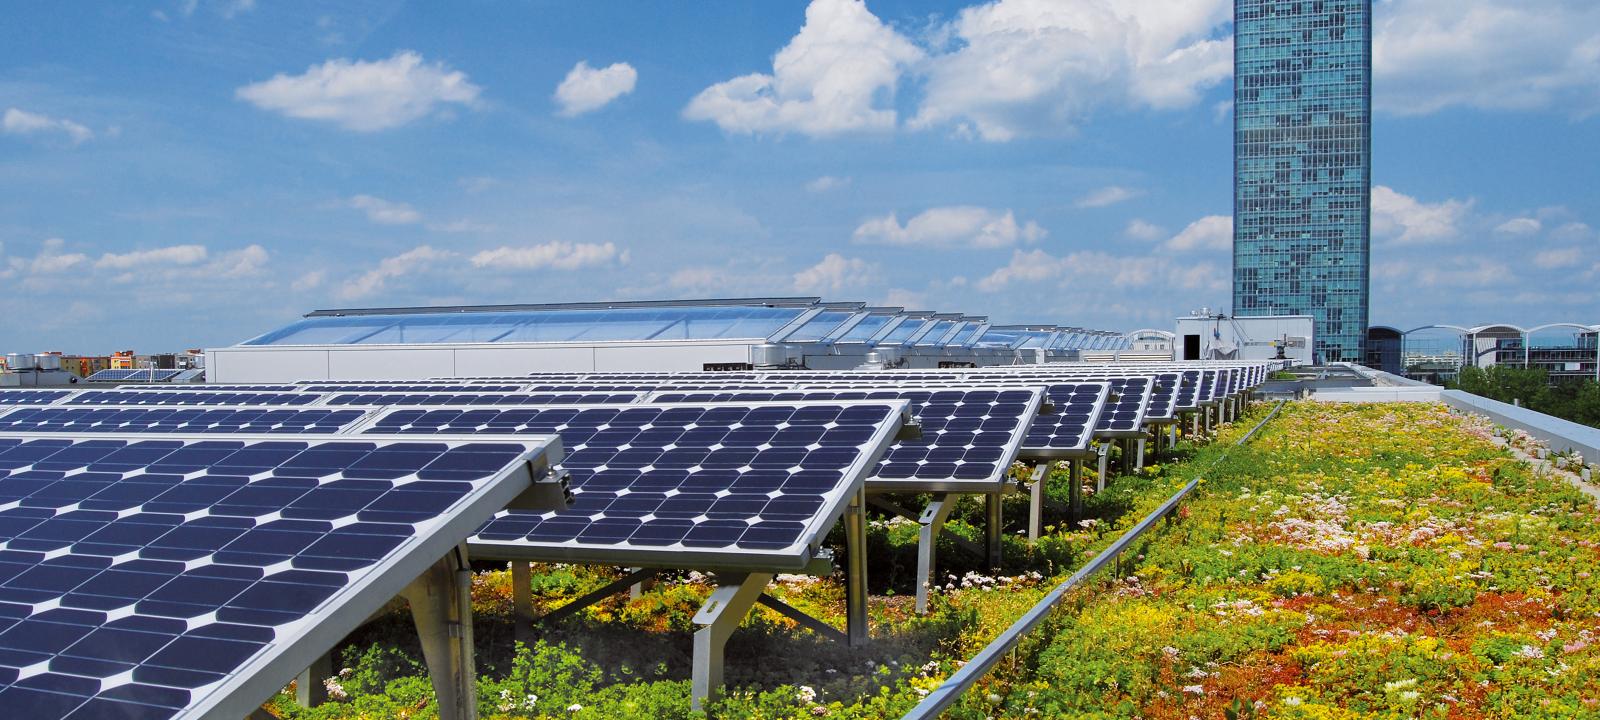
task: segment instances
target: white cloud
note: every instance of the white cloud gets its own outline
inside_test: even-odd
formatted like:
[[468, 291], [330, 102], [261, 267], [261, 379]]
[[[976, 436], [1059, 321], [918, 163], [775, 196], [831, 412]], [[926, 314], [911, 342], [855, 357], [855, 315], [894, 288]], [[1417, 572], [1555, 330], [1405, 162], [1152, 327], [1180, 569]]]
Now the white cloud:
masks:
[[339, 290], [341, 297], [348, 299], [362, 298], [373, 294], [383, 289], [387, 282], [435, 266], [444, 261], [455, 257], [455, 253], [435, 249], [430, 246], [422, 245], [399, 255], [383, 259], [375, 268], [361, 275]]
[[402, 51], [385, 60], [371, 61], [336, 59], [309, 67], [305, 73], [293, 76], [280, 74], [271, 79], [237, 88], [236, 96], [261, 108], [295, 118], [329, 121], [352, 131], [372, 132], [401, 126], [429, 115], [442, 106], [456, 104], [470, 107], [476, 105], [481, 89], [470, 82], [464, 73], [450, 69], [442, 63], [426, 63], [416, 52]]
[[304, 292], [318, 288], [323, 284], [326, 278], [326, 272], [323, 270], [313, 270], [305, 273], [293, 281], [290, 286], [292, 291], [299, 292]]
[[1168, 109], [1186, 107], [1200, 100], [1202, 91], [1227, 79], [1232, 73], [1232, 40], [1220, 32], [1231, 18], [1232, 3], [1225, 0], [998, 0], [963, 9], [955, 19], [938, 30], [956, 50], [934, 57], [927, 65], [926, 94], [911, 126], [924, 128], [952, 124], [960, 131], [991, 141], [1006, 141], [1023, 134], [1060, 133], [1101, 107]]
[[560, 115], [571, 117], [597, 110], [618, 98], [633, 91], [637, 80], [637, 72], [629, 63], [621, 62], [599, 69], [593, 68], [585, 61], [579, 61], [555, 90], [554, 98], [561, 106]]
[[613, 263], [625, 264], [629, 258], [628, 250], [619, 251], [613, 243], [608, 242], [601, 244], [555, 241], [526, 247], [502, 247], [477, 253], [470, 260], [474, 267], [510, 270], [533, 270], [547, 268], [569, 270], [606, 265]]
[[269, 259], [269, 254], [261, 245], [253, 244], [242, 249], [225, 253], [207, 266], [204, 270], [206, 274], [212, 277], [235, 278], [254, 276], [262, 272]]
[[95, 133], [87, 127], [69, 119], [52, 117], [26, 111], [13, 107], [7, 109], [0, 119], [0, 130], [9, 135], [29, 136], [59, 134], [64, 136], [74, 145], [80, 144], [93, 138]]
[[1580, 242], [1588, 240], [1594, 237], [1594, 230], [1584, 222], [1569, 222], [1562, 225], [1551, 232], [1550, 237], [1555, 240], [1569, 242]]
[[1126, 237], [1143, 241], [1150, 242], [1160, 239], [1166, 235], [1167, 229], [1141, 219], [1136, 219], [1130, 221], [1124, 232]]
[[852, 183], [852, 178], [848, 177], [822, 176], [812, 180], [806, 184], [806, 191], [813, 193], [823, 193], [838, 189], [848, 188]]
[[1458, 257], [1447, 260], [1426, 263], [1415, 270], [1414, 281], [1424, 288], [1483, 288], [1497, 285], [1504, 287], [1516, 282], [1516, 278], [1505, 263], [1481, 257]]
[[1075, 204], [1077, 208], [1099, 208], [1111, 206], [1143, 195], [1144, 191], [1117, 186], [1109, 186], [1094, 191], [1078, 199]]
[[906, 246], [917, 246], [947, 248], [994, 248], [1014, 245], [1019, 242], [1032, 243], [1043, 239], [1048, 233], [1033, 220], [1020, 225], [1011, 210], [1001, 212], [980, 207], [966, 206], [930, 208], [901, 225], [895, 213], [863, 222], [853, 233], [856, 242]]
[[371, 195], [360, 194], [350, 198], [347, 203], [350, 208], [363, 211], [372, 223], [391, 225], [413, 224], [422, 221], [422, 214], [408, 204], [388, 201]]
[[31, 262], [27, 264], [26, 269], [33, 274], [51, 274], [63, 272], [84, 264], [88, 260], [87, 256], [81, 253], [68, 253], [62, 252], [66, 242], [60, 238], [49, 238], [44, 241], [40, 251]]
[[187, 244], [119, 254], [106, 253], [95, 262], [95, 268], [117, 270], [128, 270], [141, 267], [167, 265], [193, 265], [204, 261], [209, 254], [205, 245]]
[[913, 310], [929, 307], [927, 293], [898, 288], [891, 288], [885, 295], [881, 305], [889, 307], [900, 307]]
[[1425, 203], [1385, 186], [1373, 186], [1371, 202], [1371, 226], [1374, 237], [1391, 239], [1393, 245], [1417, 245], [1450, 240], [1460, 235], [1460, 226], [1473, 205], [1472, 201], [1447, 200], [1439, 203]]
[[1509, 220], [1496, 227], [1496, 232], [1512, 235], [1529, 235], [1536, 234], [1542, 230], [1542, 224], [1538, 219], [1523, 217]]
[[881, 276], [877, 265], [858, 258], [846, 258], [836, 253], [829, 253], [820, 263], [794, 274], [794, 288], [800, 292], [838, 292], [848, 289], [864, 288], [881, 283]]
[[1221, 251], [1232, 249], [1233, 239], [1233, 218], [1229, 216], [1208, 216], [1193, 222], [1165, 243], [1165, 249], [1177, 252], [1200, 250]]
[[1558, 107], [1580, 116], [1600, 110], [1600, 5], [1589, 0], [1386, 0], [1375, 7], [1373, 73], [1374, 99], [1378, 109], [1398, 114], [1426, 114], [1454, 106], [1496, 110]]
[[772, 74], [752, 73], [710, 86], [697, 95], [682, 112], [686, 119], [714, 122], [725, 131], [737, 133], [794, 132], [812, 136], [826, 136], [853, 131], [893, 129], [897, 116], [889, 101], [904, 70], [923, 59], [922, 51], [871, 13], [862, 0], [815, 0], [807, 7], [804, 27], [774, 58]]
[[1536, 266], [1543, 269], [1557, 269], [1578, 266], [1584, 258], [1583, 248], [1577, 247], [1569, 248], [1553, 249], [1539, 252], [1534, 256], [1533, 261]]

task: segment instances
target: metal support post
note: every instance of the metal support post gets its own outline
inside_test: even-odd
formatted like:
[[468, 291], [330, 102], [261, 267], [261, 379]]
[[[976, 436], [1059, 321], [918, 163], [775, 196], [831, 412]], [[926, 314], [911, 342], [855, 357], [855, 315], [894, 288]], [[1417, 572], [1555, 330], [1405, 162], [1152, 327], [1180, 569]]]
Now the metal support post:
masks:
[[868, 612], [866, 515], [866, 495], [864, 488], [857, 492], [845, 512], [845, 525], [848, 560], [847, 569], [847, 635], [850, 646], [862, 646], [868, 639]]
[[1002, 509], [1002, 496], [998, 493], [990, 493], [985, 495], [986, 527], [985, 531], [986, 543], [986, 563], [989, 568], [997, 568], [1001, 563], [1002, 548], [1001, 537], [1003, 532]]
[[1083, 507], [1080, 467], [1080, 461], [1072, 458], [1069, 462], [1069, 526], [1075, 528], [1078, 521], [1082, 519]]
[[747, 575], [718, 576], [718, 586], [693, 618], [693, 623], [699, 627], [694, 636], [694, 643], [691, 688], [691, 710], [703, 710], [705, 702], [721, 689], [724, 677], [724, 649], [727, 641], [774, 577], [772, 573], [751, 573]]
[[1137, 449], [1135, 456], [1136, 460], [1135, 471], [1142, 471], [1144, 464], [1146, 444], [1146, 439], [1141, 437], [1136, 442]]
[[1098, 463], [1098, 475], [1096, 485], [1096, 491], [1099, 492], [1104, 490], [1106, 482], [1106, 476], [1108, 472], [1109, 458], [1109, 444], [1103, 442], [1098, 449], [1099, 454]]
[[440, 720], [475, 720], [477, 704], [471, 618], [471, 572], [464, 545], [437, 562], [403, 590], [400, 595], [409, 603], [436, 696]]
[[1044, 492], [1045, 482], [1050, 470], [1050, 462], [1041, 462], [1035, 466], [1032, 476], [1032, 483], [1029, 489], [1030, 500], [1027, 541], [1030, 546], [1035, 544], [1042, 532], [1042, 518], [1045, 501]]
[[[655, 583], [654, 579], [644, 580], [634, 584], [629, 587], [629, 597], [630, 601], [640, 599], [645, 591], [653, 590]], [[637, 572], [645, 568], [633, 567], [628, 569], [631, 572]]]
[[322, 655], [308, 668], [300, 673], [296, 682], [296, 702], [303, 707], [314, 708], [326, 702], [328, 698], [325, 680], [334, 676], [333, 661], [330, 650], [329, 654]]
[[514, 639], [525, 644], [530, 643], [532, 639], [532, 625], [534, 617], [531, 588], [531, 562], [518, 560], [510, 562], [513, 601]]
[[931, 586], [934, 581], [936, 548], [938, 535], [950, 513], [954, 508], [957, 499], [946, 495], [936, 495], [923, 512], [919, 519], [920, 526], [918, 540], [917, 571], [918, 584], [915, 597], [915, 610], [919, 615], [927, 611]]
[[1178, 424], [1175, 422], [1169, 427], [1168, 450], [1175, 449], [1178, 441]]

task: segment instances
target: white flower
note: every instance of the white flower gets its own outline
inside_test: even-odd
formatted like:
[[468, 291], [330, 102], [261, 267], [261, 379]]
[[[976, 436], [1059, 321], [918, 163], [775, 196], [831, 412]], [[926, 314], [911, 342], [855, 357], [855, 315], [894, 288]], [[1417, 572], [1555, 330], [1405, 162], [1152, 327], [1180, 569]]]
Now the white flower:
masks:
[[800, 701], [808, 704], [814, 702], [817, 696], [816, 690], [808, 686], [800, 686], [797, 691], [797, 697]]
[[1182, 687], [1182, 692], [1195, 695], [1203, 695], [1206, 694], [1202, 685], [1188, 685]]
[[566, 711], [575, 713], [580, 711], [584, 708], [581, 704], [575, 703], [568, 706]]

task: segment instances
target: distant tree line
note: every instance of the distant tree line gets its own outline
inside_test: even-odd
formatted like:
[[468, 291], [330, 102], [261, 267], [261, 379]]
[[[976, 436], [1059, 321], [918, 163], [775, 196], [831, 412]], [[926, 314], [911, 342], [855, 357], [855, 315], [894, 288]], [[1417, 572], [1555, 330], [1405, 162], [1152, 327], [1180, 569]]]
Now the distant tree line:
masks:
[[1600, 428], [1600, 384], [1591, 379], [1562, 378], [1553, 382], [1545, 370], [1536, 368], [1528, 369], [1504, 366], [1492, 366], [1488, 368], [1463, 367], [1456, 381], [1446, 386], [1502, 402], [1513, 403], [1545, 414]]

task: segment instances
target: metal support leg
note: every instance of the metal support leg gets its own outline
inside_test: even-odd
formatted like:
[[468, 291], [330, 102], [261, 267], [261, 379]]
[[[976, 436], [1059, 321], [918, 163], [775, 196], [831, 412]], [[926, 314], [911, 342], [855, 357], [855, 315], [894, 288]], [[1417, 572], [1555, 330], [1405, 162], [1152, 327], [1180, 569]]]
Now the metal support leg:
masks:
[[1097, 492], [1103, 491], [1105, 487], [1109, 463], [1109, 444], [1103, 444], [1099, 446], [1098, 473], [1096, 488]]
[[691, 710], [703, 710], [705, 701], [721, 689], [724, 676], [724, 649], [727, 641], [774, 577], [772, 573], [753, 573], [746, 575], [722, 576], [718, 578], [719, 585], [693, 618], [693, 623], [699, 627], [694, 636], [692, 679]]
[[931, 583], [934, 583], [936, 545], [939, 533], [960, 496], [953, 498], [946, 495], [936, 495], [923, 512], [919, 520], [920, 525], [918, 538], [917, 577], [918, 583], [915, 596], [915, 611], [919, 614], [925, 613], [928, 607]]
[[1074, 459], [1069, 461], [1069, 521], [1075, 529], [1077, 521], [1082, 520], [1083, 510], [1080, 470], [1080, 460]]
[[1050, 465], [1047, 461], [1036, 466], [1032, 475], [1032, 483], [1029, 489], [1030, 497], [1030, 502], [1027, 540], [1030, 546], [1035, 544], [1042, 532], [1042, 518], [1045, 500], [1044, 493], [1045, 481], [1049, 473]]
[[1178, 425], [1176, 422], [1169, 426], [1168, 432], [1169, 436], [1167, 446], [1169, 450], [1175, 449], [1178, 441]]
[[471, 572], [464, 545], [436, 563], [400, 593], [408, 601], [434, 689], [441, 720], [475, 720], [477, 705], [471, 618]]
[[986, 561], [988, 567], [992, 569], [1000, 566], [1002, 553], [1001, 536], [1003, 532], [1002, 513], [1002, 496], [998, 493], [985, 494], [986, 526], [985, 531], [987, 556]]
[[[629, 600], [639, 600], [645, 592], [653, 589], [655, 584], [654, 580], [644, 580], [634, 584], [629, 587]], [[634, 567], [629, 568], [630, 572], [637, 572], [644, 568]]]
[[857, 492], [845, 512], [845, 523], [848, 560], [847, 569], [847, 635], [850, 646], [859, 646], [865, 644], [869, 637], [868, 614], [867, 565], [865, 556], [867, 551], [865, 506], [867, 501], [864, 488]]
[[303, 707], [313, 708], [327, 702], [327, 688], [324, 681], [334, 675], [332, 655], [331, 653], [322, 655], [308, 668], [299, 674], [296, 684], [296, 702]]
[[514, 639], [525, 644], [530, 643], [532, 638], [532, 625], [534, 617], [531, 588], [531, 563], [519, 560], [511, 562], [511, 573], [514, 619]]
[[1142, 471], [1144, 465], [1146, 441], [1143, 437], [1136, 440], [1136, 458], [1135, 471]]

